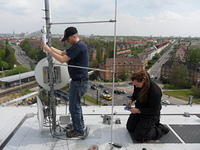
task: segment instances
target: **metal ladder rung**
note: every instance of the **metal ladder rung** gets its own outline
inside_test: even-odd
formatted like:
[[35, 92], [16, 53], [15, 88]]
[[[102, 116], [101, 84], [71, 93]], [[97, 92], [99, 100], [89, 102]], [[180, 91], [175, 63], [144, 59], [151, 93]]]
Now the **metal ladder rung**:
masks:
[[53, 22], [49, 24], [54, 25], [69, 24], [84, 24], [97, 23], [114, 23], [117, 21], [115, 20], [114, 20], [110, 19], [112, 20], [98, 21], [88, 21], [74, 22], [55, 22], [53, 24]]

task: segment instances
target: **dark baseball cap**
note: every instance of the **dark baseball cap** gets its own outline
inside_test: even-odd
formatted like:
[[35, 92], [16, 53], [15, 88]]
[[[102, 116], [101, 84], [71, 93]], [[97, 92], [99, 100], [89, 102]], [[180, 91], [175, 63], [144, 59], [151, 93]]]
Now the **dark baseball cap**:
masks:
[[64, 36], [61, 41], [65, 41], [71, 36], [79, 32], [77, 30], [75, 27], [69, 27], [67, 28], [66, 28], [64, 32]]

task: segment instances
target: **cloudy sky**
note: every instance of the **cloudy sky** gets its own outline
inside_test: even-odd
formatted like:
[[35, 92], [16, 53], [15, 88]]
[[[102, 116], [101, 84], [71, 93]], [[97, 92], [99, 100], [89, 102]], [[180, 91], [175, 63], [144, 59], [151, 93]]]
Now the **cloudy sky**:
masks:
[[[200, 0], [118, 0], [117, 25], [117, 34], [121, 35], [162, 36], [200, 36]], [[41, 29], [44, 23], [44, 13], [42, 10], [44, 7], [44, 0], [0, 0], [0, 33], [12, 33], [14, 30], [16, 33], [25, 32], [33, 32]], [[114, 0], [50, 0], [51, 20], [53, 22], [89, 21], [100, 20], [107, 20], [114, 19]], [[92, 34], [99, 35], [113, 35], [113, 24], [108, 23], [106, 24], [85, 24], [77, 25], [80, 34], [88, 35]], [[63, 33], [63, 30], [68, 26], [64, 25], [57, 25], [52, 27], [52, 33]]]

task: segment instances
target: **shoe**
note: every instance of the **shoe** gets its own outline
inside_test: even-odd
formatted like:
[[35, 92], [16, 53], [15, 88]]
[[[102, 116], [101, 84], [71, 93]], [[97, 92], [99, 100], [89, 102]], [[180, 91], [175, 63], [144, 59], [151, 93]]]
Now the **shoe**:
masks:
[[66, 127], [66, 130], [73, 130], [73, 126], [71, 122], [70, 125], [69, 123]]
[[66, 132], [66, 136], [69, 138], [77, 137], [78, 138], [83, 136], [84, 134], [85, 133], [81, 133], [75, 130], [71, 130], [71, 131]]
[[158, 128], [160, 128], [163, 134], [167, 134], [170, 130], [167, 126], [160, 123], [158, 124]]

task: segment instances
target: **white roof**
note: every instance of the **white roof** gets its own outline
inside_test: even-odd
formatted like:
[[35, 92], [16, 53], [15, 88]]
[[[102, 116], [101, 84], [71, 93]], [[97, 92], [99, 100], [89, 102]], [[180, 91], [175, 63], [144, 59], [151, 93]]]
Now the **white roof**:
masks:
[[[99, 148], [99, 150], [109, 150], [111, 145], [107, 144], [111, 141], [111, 129], [110, 125], [103, 124], [101, 116], [103, 114], [107, 114], [111, 113], [111, 106], [83, 106], [84, 119], [86, 124], [90, 129], [89, 136], [84, 140], [62, 140], [51, 137], [48, 127], [44, 128], [41, 133], [38, 126], [37, 113], [37, 106], [26, 106], [20, 107], [8, 106], [6, 107], [0, 107], [0, 143], [1, 145], [8, 135], [12, 132], [27, 113], [34, 113], [34, 117], [28, 119], [24, 122], [4, 148], [6, 150], [16, 150], [14, 149], [23, 150], [36, 150], [34, 149], [43, 150], [50, 150], [48, 149], [57, 150], [87, 150], [92, 145], [97, 145]], [[145, 143], [141, 144], [137, 143], [133, 143], [131, 139], [129, 134], [126, 129], [126, 122], [129, 116], [129, 112], [124, 110], [124, 106], [115, 106], [113, 111], [117, 114], [113, 116], [115, 121], [116, 118], [120, 118], [122, 124], [113, 124], [113, 142], [122, 144], [124, 146], [119, 150], [130, 150], [134, 149], [138, 150], [142, 150], [142, 148], [146, 148], [148, 150], [199, 150], [200, 146], [200, 137], [199, 139], [199, 143], [186, 143], [183, 141], [179, 143], [163, 143], [165, 144]], [[200, 119], [194, 114], [199, 114], [200, 105], [195, 105], [191, 106], [169, 106], [163, 107], [162, 112], [161, 119], [161, 123], [173, 125], [177, 124], [186, 125], [200, 125]], [[64, 114], [66, 107], [64, 106], [58, 106], [57, 109], [57, 114]], [[185, 117], [182, 115], [184, 112], [188, 112], [193, 115], [189, 117]], [[114, 150], [118, 148], [114, 148]]]
[[21, 73], [16, 75], [9, 76], [1, 78], [0, 77], [0, 82], [11, 82], [26, 78], [35, 76], [35, 75], [34, 71], [30, 71], [30, 72]]

